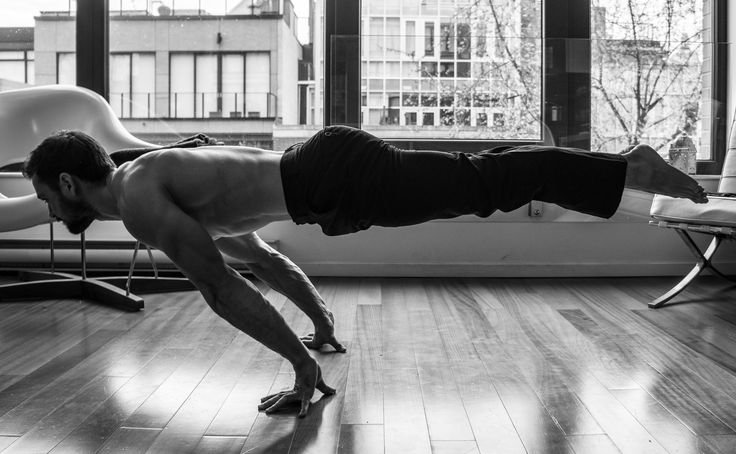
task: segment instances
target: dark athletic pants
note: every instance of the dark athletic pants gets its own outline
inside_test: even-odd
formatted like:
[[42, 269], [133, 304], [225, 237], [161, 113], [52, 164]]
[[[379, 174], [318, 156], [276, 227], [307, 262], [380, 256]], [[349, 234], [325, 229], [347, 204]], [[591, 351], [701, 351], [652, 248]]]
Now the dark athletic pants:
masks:
[[471, 214], [485, 218], [497, 210], [508, 212], [535, 200], [553, 203], [569, 209], [605, 218], [612, 216], [619, 205], [625, 182], [626, 162], [622, 156], [546, 146], [526, 146], [497, 151], [473, 153], [401, 150], [362, 130], [341, 126], [329, 126], [310, 138], [287, 149], [281, 160], [281, 171], [288, 212], [297, 224], [319, 224], [326, 235], [342, 235], [366, 229], [373, 225], [392, 227], [416, 224], [430, 220]]

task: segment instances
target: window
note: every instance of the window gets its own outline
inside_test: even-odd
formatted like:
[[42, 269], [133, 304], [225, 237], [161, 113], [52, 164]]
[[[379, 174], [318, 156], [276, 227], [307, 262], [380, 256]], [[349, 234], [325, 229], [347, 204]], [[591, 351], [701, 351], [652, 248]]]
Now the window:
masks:
[[[45, 85], [59, 83], [76, 84], [75, 51], [75, 18], [68, 13], [70, 3], [76, 3], [68, 0], [46, 0], [42, 2], [13, 2], [12, 6], [3, 4], [4, 9], [0, 15], [0, 90], [10, 90], [38, 84]], [[39, 41], [39, 36], [45, 36], [53, 26], [64, 36], [52, 42]], [[58, 18], [56, 24], [47, 20], [49, 17]], [[60, 66], [64, 73], [59, 73]]]
[[28, 84], [32, 85], [34, 80], [33, 51], [22, 50], [16, 51], [0, 50], [0, 77], [7, 81], [16, 82], [20, 84]]
[[709, 95], [713, 85], [711, 67], [713, 46], [706, 40], [711, 28], [712, 2], [700, 0], [649, 0], [645, 1], [623, 0], [593, 0], [591, 7], [591, 67], [591, 103], [592, 107], [591, 146], [594, 151], [616, 152], [639, 143], [648, 143], [666, 157], [668, 146], [678, 135], [685, 134], [693, 138], [697, 146], [699, 160], [712, 158], [710, 136], [713, 106]]
[[[725, 0], [614, 0], [579, 0], [564, 3], [536, 0], [518, 0], [506, 2], [475, 2], [463, 0], [422, 0], [418, 12], [412, 8], [401, 8], [401, 30], [406, 33], [413, 28], [419, 32], [416, 42], [423, 54], [401, 54], [400, 124], [387, 123], [380, 114], [365, 111], [377, 107], [353, 101], [350, 93], [371, 88], [339, 65], [326, 81], [327, 92], [334, 90], [330, 77], [340, 79], [341, 93], [330, 101], [332, 111], [341, 115], [329, 117], [328, 123], [354, 124], [361, 117], [360, 126], [383, 137], [411, 142], [413, 147], [425, 140], [452, 142], [447, 148], [470, 151], [489, 147], [487, 141], [537, 143], [553, 139], [557, 145], [612, 152], [621, 151], [621, 143], [651, 142], [666, 157], [666, 142], [684, 131], [699, 141], [699, 170], [717, 174], [718, 151], [724, 149], [725, 46], [712, 43], [725, 43]], [[326, 32], [329, 40], [354, 33], [372, 44], [361, 48], [360, 42], [345, 54], [362, 55], [354, 67], [371, 68], [389, 60], [384, 53], [387, 15], [384, 2], [345, 0], [362, 6], [339, 8], [339, 26]], [[652, 97], [650, 106], [634, 100], [631, 57], [627, 63], [612, 52], [626, 50], [640, 56], [641, 77], [652, 77], [649, 92], [638, 95]], [[416, 127], [406, 114], [417, 108], [403, 101], [415, 93], [420, 103]], [[605, 99], [602, 88], [615, 95], [613, 104]], [[350, 14], [363, 18], [363, 28], [351, 24], [361, 24]], [[627, 11], [637, 22], [627, 25]], [[639, 104], [647, 111], [647, 119], [637, 109]], [[377, 89], [371, 89], [370, 96], [378, 101]], [[389, 91], [385, 88], [383, 98], [386, 109]], [[635, 39], [625, 28], [637, 28]], [[631, 134], [646, 125], [644, 133]], [[412, 79], [419, 82], [418, 87], [408, 84]], [[620, 103], [617, 114], [610, 107]]]
[[155, 55], [151, 53], [116, 53], [110, 55], [110, 89], [109, 102], [118, 117], [123, 118], [129, 117], [144, 118], [150, 118], [154, 116], [155, 110]]
[[[400, 18], [391, 17], [373, 0], [362, 0], [362, 6], [368, 27], [362, 31], [362, 39], [369, 42], [368, 51], [360, 57], [368, 65], [370, 78], [396, 77], [393, 72], [389, 77], [370, 70], [397, 58], [401, 64], [399, 90], [381, 89], [369, 84], [368, 98], [376, 101], [364, 108], [362, 127], [380, 135], [382, 131], [400, 139], [403, 133], [414, 135], [418, 126], [439, 138], [540, 140], [540, 132], [542, 80], [541, 67], [541, 9], [530, 7], [540, 3], [536, 0], [523, 0], [515, 2], [472, 2], [461, 0], [423, 0], [420, 8], [404, 8]], [[476, 121], [485, 108], [473, 106], [471, 99], [481, 91], [499, 100], [497, 108], [504, 111], [503, 122]], [[491, 36], [507, 58], [497, 61], [485, 53], [486, 39]], [[416, 24], [423, 24], [423, 55], [417, 55], [414, 49]], [[415, 106], [408, 105], [408, 99], [419, 99], [424, 108], [422, 125], [416, 125]], [[404, 53], [390, 52], [396, 41], [392, 37], [399, 30], [404, 30]], [[370, 110], [379, 107], [385, 110], [384, 116]], [[391, 104], [391, 99], [404, 100], [400, 103]], [[477, 49], [473, 53], [473, 41]], [[416, 80], [421, 84], [411, 85]]]
[[57, 84], [68, 85], [76, 85], [76, 54], [69, 52], [61, 52], [57, 54], [56, 82]]
[[266, 52], [250, 52], [241, 54], [199, 54], [177, 53], [171, 55], [170, 68], [170, 95], [171, 107], [170, 116], [176, 118], [220, 118], [224, 116], [231, 118], [261, 118], [272, 117], [274, 109], [270, 87], [270, 54]]

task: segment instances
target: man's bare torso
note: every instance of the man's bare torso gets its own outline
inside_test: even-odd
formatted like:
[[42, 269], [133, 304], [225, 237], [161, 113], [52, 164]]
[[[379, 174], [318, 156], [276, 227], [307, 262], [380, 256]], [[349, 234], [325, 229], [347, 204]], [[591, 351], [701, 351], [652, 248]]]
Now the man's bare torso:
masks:
[[[128, 207], [120, 212], [124, 222], [126, 213], [136, 215], [135, 209], [146, 210], [145, 199], [139, 194], [162, 194], [183, 211], [202, 225], [214, 238], [239, 235], [252, 232], [274, 221], [290, 219], [286, 208], [280, 171], [281, 153], [253, 148], [218, 146], [192, 149], [169, 149], [149, 153], [131, 162], [123, 164], [114, 172], [110, 185], [119, 203], [124, 200]], [[131, 191], [140, 195], [134, 198], [126, 197]]]

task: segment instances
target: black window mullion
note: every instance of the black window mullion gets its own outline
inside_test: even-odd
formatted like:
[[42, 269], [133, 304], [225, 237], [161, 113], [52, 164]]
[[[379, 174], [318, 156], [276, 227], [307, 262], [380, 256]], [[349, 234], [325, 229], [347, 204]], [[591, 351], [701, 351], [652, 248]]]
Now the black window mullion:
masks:
[[76, 71], [77, 85], [93, 90], [108, 100], [109, 90], [109, 0], [77, 0], [76, 35]]
[[324, 72], [324, 126], [339, 124], [356, 127], [360, 127], [361, 96], [360, 77], [361, 56], [360, 47], [360, 20], [361, 4], [360, 0], [325, 0]]
[[[550, 129], [557, 146], [574, 147], [589, 150], [591, 146], [591, 92], [591, 73], [590, 18], [591, 4], [590, 0], [570, 0], [566, 2], [548, 0], [543, 2], [544, 8], [544, 88], [543, 92], [545, 125]], [[568, 68], [575, 68], [575, 72], [570, 72]]]
[[727, 8], [728, 0], [712, 0], [712, 20], [711, 24], [712, 30], [712, 75], [711, 132], [711, 159], [697, 162], [697, 174], [706, 174], [717, 175], [721, 173], [727, 146], [727, 118], [729, 113], [727, 108], [728, 68], [728, 23], [727, 19], [728, 13]]

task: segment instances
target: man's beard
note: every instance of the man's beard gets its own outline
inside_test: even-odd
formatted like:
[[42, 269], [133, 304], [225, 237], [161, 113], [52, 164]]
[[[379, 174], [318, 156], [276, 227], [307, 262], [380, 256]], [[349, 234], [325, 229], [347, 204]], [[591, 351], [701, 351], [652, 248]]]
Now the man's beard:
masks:
[[78, 218], [71, 221], [63, 221], [70, 233], [75, 234], [80, 234], [86, 230], [89, 226], [95, 219], [94, 217], [90, 216], [86, 216]]
[[64, 202], [66, 212], [71, 213], [68, 220], [63, 220], [63, 222], [71, 234], [80, 234], [86, 230], [92, 222], [96, 219], [93, 208], [87, 202]]

